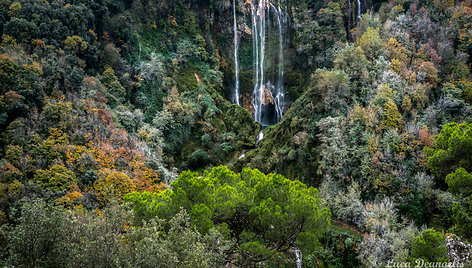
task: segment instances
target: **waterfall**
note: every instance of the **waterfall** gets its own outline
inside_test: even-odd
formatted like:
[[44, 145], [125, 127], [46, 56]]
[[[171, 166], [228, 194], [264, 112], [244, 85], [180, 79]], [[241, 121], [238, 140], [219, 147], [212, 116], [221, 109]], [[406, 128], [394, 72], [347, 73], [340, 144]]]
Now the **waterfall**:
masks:
[[[252, 37], [253, 37], [253, 58], [254, 80], [253, 96], [254, 120], [264, 125], [268, 125], [274, 122], [279, 122], [283, 116], [285, 101], [285, 92], [283, 79], [284, 73], [284, 27], [287, 23], [287, 13], [282, 10], [279, 0], [277, 8], [268, 0], [253, 0], [247, 2], [251, 7]], [[272, 81], [270, 76], [266, 77], [266, 60], [270, 60], [270, 53], [266, 54], [270, 45], [266, 41], [267, 36], [271, 37], [270, 27], [271, 25], [271, 17], [276, 18], [278, 39], [278, 69], [275, 83]], [[258, 1], [257, 6], [252, 1]], [[270, 13], [271, 9], [273, 9], [274, 13]]]
[[257, 21], [258, 11], [251, 1], [252, 10], [251, 12], [252, 24], [253, 46], [253, 63], [254, 75], [253, 82], [254, 80], [253, 98], [254, 114], [254, 118], [256, 122], [260, 122], [260, 113], [261, 99], [257, 95], [259, 84], [259, 43]]
[[293, 249], [293, 251], [295, 253], [296, 259], [296, 266], [297, 268], [301, 268], [302, 266], [302, 255], [301, 251], [297, 248]]
[[276, 12], [278, 25], [279, 35], [279, 54], [278, 71], [277, 84], [275, 102], [276, 113], [277, 117], [277, 121], [280, 121], [282, 118], [284, 106], [284, 97], [283, 80], [284, 70], [283, 66], [284, 62], [283, 53], [283, 36], [282, 21], [281, 21], [283, 14], [279, 3], [278, 9]]
[[238, 39], [237, 25], [236, 10], [236, 0], [233, 0], [233, 12], [234, 24], [233, 28], [234, 32], [234, 50], [235, 70], [235, 77], [234, 102], [238, 105], [240, 105], [239, 98], [239, 67], [238, 52], [239, 48]]
[[257, 68], [259, 69], [259, 79], [256, 84], [258, 84], [256, 90], [254, 91], [255, 115], [255, 120], [258, 122], [262, 122], [262, 111], [263, 97], [264, 90], [267, 90], [264, 79], [264, 68], [265, 54], [266, 26], [265, 22], [266, 0], [259, 0], [258, 10], [257, 12], [259, 21], [255, 28], [259, 30], [256, 33], [256, 39], [259, 39], [259, 60], [257, 64]]
[[358, 5], [357, 12], [357, 20], [359, 21], [361, 17], [361, 4], [360, 0], [357, 0], [357, 7]]
[[257, 145], [264, 137], [264, 130], [261, 130], [258, 134], [256, 138], [256, 147]]

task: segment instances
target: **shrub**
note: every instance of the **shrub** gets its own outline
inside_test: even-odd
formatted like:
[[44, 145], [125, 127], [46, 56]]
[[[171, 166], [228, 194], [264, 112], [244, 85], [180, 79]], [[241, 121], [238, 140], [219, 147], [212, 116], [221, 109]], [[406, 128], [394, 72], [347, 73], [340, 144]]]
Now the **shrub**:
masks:
[[428, 229], [423, 231], [420, 236], [416, 237], [413, 243], [412, 248], [412, 252], [411, 256], [414, 258], [419, 258], [423, 259], [428, 262], [447, 262], [447, 249], [445, 243], [445, 235], [439, 232], [432, 229]]
[[38, 170], [34, 178], [35, 182], [42, 186], [51, 190], [55, 192], [60, 191], [66, 190], [70, 190], [76, 187], [76, 177], [75, 173], [63, 165], [53, 165], [50, 169], [46, 170]]
[[402, 117], [398, 110], [398, 109], [394, 102], [390, 100], [386, 102], [383, 106], [383, 118], [381, 122], [381, 124], [382, 128], [387, 129], [401, 129], [402, 125]]
[[131, 192], [135, 189], [135, 186], [130, 178], [125, 174], [121, 172], [113, 172], [104, 178], [96, 180], [93, 185], [98, 194], [104, 202], [108, 202], [114, 199], [121, 200], [123, 196]]
[[367, 57], [368, 58], [372, 60], [372, 59], [376, 58], [380, 51], [382, 47], [382, 39], [380, 38], [379, 29], [377, 28], [373, 29], [375, 28], [368, 27], [366, 31], [364, 32], [360, 38], [356, 40], [356, 45], [361, 47], [362, 49], [365, 53]]

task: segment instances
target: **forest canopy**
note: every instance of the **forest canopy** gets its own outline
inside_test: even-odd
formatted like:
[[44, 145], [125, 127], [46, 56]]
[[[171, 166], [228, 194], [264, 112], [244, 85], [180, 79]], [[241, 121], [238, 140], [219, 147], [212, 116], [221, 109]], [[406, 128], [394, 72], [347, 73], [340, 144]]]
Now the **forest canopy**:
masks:
[[0, 267], [28, 267], [382, 267], [394, 263], [416, 264], [417, 259], [432, 265], [471, 264], [472, 248], [472, 4], [470, 0], [445, 1], [413, 0], [248, 0], [0, 0]]

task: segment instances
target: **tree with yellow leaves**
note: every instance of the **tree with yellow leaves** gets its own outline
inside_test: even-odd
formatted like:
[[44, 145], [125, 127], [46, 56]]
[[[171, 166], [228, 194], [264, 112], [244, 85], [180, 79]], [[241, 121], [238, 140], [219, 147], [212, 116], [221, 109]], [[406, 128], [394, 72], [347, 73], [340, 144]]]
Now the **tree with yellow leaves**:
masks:
[[98, 179], [94, 184], [94, 188], [103, 202], [106, 202], [113, 199], [117, 199], [121, 200], [123, 196], [135, 190], [135, 185], [128, 175], [124, 174], [125, 173], [115, 171], [103, 178]]
[[383, 129], [400, 129], [402, 125], [402, 115], [400, 114], [396, 105], [392, 100], [388, 100], [383, 106], [383, 118], [381, 122], [381, 125]]
[[53, 165], [50, 169], [46, 170], [38, 170], [34, 178], [35, 182], [42, 186], [51, 190], [55, 192], [63, 190], [71, 190], [77, 187], [76, 181], [76, 177], [75, 173], [63, 165]]
[[355, 41], [356, 45], [361, 47], [365, 54], [369, 59], [373, 59], [376, 58], [379, 52], [382, 47], [382, 40], [379, 33], [379, 29], [377, 28], [373, 29], [375, 28], [368, 27], [366, 31], [367, 32], [364, 32], [360, 38]]

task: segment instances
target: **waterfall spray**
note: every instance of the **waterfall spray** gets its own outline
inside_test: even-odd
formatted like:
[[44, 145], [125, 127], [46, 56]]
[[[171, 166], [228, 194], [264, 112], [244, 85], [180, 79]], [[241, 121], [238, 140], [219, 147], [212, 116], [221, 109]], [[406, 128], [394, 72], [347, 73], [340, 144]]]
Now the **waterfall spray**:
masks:
[[[283, 83], [284, 67], [284, 26], [287, 22], [287, 15], [282, 9], [279, 1], [277, 8], [267, 0], [259, 0], [256, 6], [253, 1], [247, 1], [251, 8], [252, 33], [253, 39], [253, 57], [254, 79], [253, 99], [254, 115], [255, 121], [265, 125], [281, 120], [284, 110], [284, 87]], [[270, 57], [270, 53], [266, 54], [269, 44], [265, 41], [268, 34], [270, 38], [271, 17], [276, 18], [278, 31], [278, 69], [275, 84], [270, 81], [271, 77], [265, 75], [266, 63], [266, 57]], [[268, 111], [269, 104], [273, 105], [272, 112]], [[274, 12], [270, 12], [272, 8]]]
[[236, 10], [236, 0], [233, 0], [233, 7], [234, 27], [233, 26], [234, 33], [234, 50], [235, 70], [235, 77], [234, 102], [238, 105], [240, 105], [239, 100], [239, 67], [238, 52], [239, 48], [238, 39], [237, 25]]

